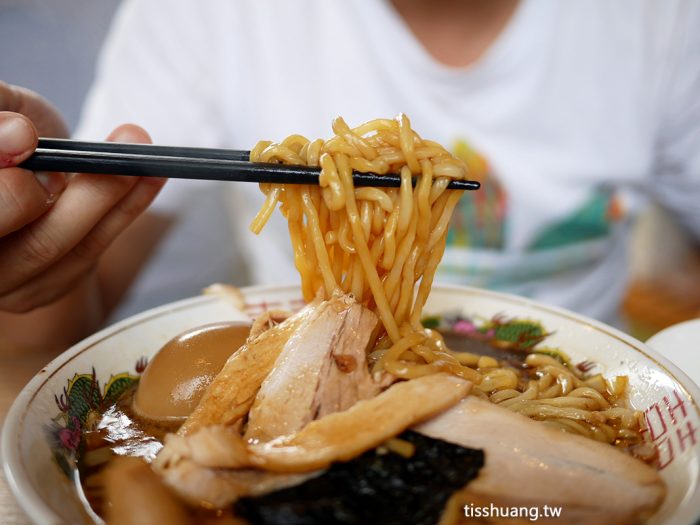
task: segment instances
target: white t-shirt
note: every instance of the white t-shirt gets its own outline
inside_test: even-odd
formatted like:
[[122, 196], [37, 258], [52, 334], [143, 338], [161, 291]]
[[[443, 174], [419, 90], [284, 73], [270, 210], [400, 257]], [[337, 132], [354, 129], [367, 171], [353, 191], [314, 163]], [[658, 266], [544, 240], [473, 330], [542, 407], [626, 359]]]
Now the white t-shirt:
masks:
[[[518, 293], [610, 321], [614, 318], [627, 281], [626, 243], [632, 218], [651, 195], [700, 238], [700, 2], [677, 0], [523, 0], [500, 36], [481, 59], [469, 68], [446, 67], [429, 55], [388, 1], [376, 0], [126, 0], [109, 36], [78, 134], [82, 138], [101, 139], [117, 124], [133, 121], [147, 128], [156, 143], [248, 149], [260, 139], [279, 140], [295, 132], [313, 138], [329, 136], [332, 117], [341, 114], [352, 127], [368, 119], [406, 113], [419, 133], [461, 153], [467, 143], [488, 161], [489, 175], [481, 190], [464, 196], [455, 216], [438, 280], [475, 285]], [[169, 181], [152, 210], [176, 215], [179, 221], [136, 283], [117, 317], [195, 293], [211, 281], [286, 283], [297, 280], [285, 224], [278, 213], [258, 238], [246, 230], [263, 199], [255, 184]]]

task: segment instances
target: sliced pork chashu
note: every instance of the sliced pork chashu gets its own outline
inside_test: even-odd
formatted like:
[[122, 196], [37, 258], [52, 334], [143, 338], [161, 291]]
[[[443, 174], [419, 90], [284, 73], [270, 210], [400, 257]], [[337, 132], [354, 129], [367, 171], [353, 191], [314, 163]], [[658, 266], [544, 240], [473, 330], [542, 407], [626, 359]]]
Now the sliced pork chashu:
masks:
[[252, 442], [262, 442], [298, 431], [311, 421], [331, 413], [346, 410], [359, 400], [372, 397], [380, 391], [380, 385], [373, 381], [367, 366], [366, 351], [372, 333], [377, 323], [376, 315], [347, 295], [339, 295], [319, 305], [315, 314], [286, 343], [270, 373], [263, 382], [250, 411], [245, 438]]
[[[414, 428], [420, 433], [470, 448], [484, 449], [485, 464], [480, 473], [462, 492], [463, 504], [513, 506], [561, 506], [562, 513], [555, 523], [606, 524], [640, 523], [661, 505], [666, 491], [663, 481], [656, 470], [610, 446], [581, 436], [567, 434], [483, 400], [470, 396], [438, 416]], [[517, 521], [495, 520], [491, 523], [516, 523]], [[463, 518], [450, 523], [472, 523]]]
[[279, 488], [299, 483], [335, 462], [350, 460], [388, 440], [412, 425], [438, 414], [456, 403], [470, 392], [472, 383], [454, 376], [442, 373], [397, 383], [375, 397], [359, 401], [350, 408], [313, 421], [297, 432], [264, 443], [250, 444], [239, 435], [235, 428], [222, 426], [207, 426], [187, 435], [169, 435], [153, 466], [168, 486], [189, 502], [206, 501], [209, 505], [220, 508], [231, 503], [241, 496], [261, 494]]
[[208, 387], [198, 405], [177, 433], [185, 435], [205, 426], [222, 424], [231, 425], [238, 423], [248, 412], [263, 381], [270, 371], [287, 341], [307, 323], [320, 313], [318, 302], [313, 302], [282, 322], [248, 339], [245, 345], [232, 355], [219, 373]]
[[172, 525], [187, 525], [191, 523], [184, 505], [164, 486], [162, 482], [153, 472], [147, 463], [140, 458], [130, 457], [115, 457], [101, 475], [105, 498], [104, 506], [106, 523], [110, 525], [136, 525], [148, 523], [160, 523]]
[[160, 475], [163, 482], [193, 507], [204, 505], [211, 508], [222, 509], [244, 496], [254, 496], [301, 483], [318, 473], [302, 474], [277, 474], [249, 468], [225, 468], [234, 465], [239, 465], [242, 457], [244, 462], [248, 463], [247, 445], [234, 428], [217, 425], [200, 428], [187, 436], [172, 434], [166, 436], [165, 445], [152, 464], [154, 471]]
[[326, 467], [337, 461], [347, 461], [379, 445], [410, 427], [439, 413], [454, 405], [470, 392], [473, 383], [446, 373], [438, 373], [406, 381], [398, 382], [377, 396], [360, 401], [347, 410], [331, 414], [310, 423], [295, 434], [281, 437], [266, 443], [255, 444], [249, 447], [251, 465], [273, 472], [291, 473], [308, 472]]

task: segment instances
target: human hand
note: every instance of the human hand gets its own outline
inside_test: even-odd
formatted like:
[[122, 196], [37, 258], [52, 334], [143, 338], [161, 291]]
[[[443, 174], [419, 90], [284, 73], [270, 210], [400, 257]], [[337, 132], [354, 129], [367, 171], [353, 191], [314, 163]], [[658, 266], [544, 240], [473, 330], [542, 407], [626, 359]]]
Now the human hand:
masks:
[[[56, 110], [42, 98], [30, 91], [0, 83], [0, 311], [22, 313], [50, 303], [63, 296], [94, 271], [101, 255], [114, 239], [146, 209], [164, 183], [164, 179], [83, 174], [36, 173], [16, 167], [33, 153], [39, 136], [67, 137], [66, 127]], [[151, 139], [144, 130], [134, 125], [123, 125], [114, 130], [106, 140], [123, 142], [148, 143]]]

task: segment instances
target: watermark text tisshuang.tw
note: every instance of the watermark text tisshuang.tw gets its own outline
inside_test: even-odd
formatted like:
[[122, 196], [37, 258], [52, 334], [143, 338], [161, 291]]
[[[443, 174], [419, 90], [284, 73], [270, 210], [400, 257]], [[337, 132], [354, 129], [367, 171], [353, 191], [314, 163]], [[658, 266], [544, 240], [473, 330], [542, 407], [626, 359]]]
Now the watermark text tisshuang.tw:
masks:
[[563, 509], [560, 507], [546, 505], [538, 506], [498, 506], [493, 504], [487, 505], [476, 505], [471, 503], [464, 506], [464, 513], [466, 518], [525, 518], [534, 521], [542, 519], [560, 518]]

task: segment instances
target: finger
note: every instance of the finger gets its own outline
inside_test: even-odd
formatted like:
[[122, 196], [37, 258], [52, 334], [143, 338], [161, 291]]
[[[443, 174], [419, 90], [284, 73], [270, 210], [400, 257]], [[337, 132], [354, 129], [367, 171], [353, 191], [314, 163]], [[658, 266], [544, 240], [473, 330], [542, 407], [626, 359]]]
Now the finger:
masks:
[[[4, 238], [0, 243], [0, 276], [16, 281], [22, 281], [44, 270], [52, 263], [65, 255], [86, 236], [95, 225], [136, 183], [136, 179], [124, 177], [108, 177], [90, 176], [80, 174], [71, 179], [61, 197], [54, 204], [52, 208], [36, 221]], [[7, 282], [1, 282], [0, 292], [8, 290]]]
[[36, 93], [28, 89], [8, 84], [0, 81], [0, 111], [6, 111], [23, 114], [32, 121], [40, 136], [49, 137], [68, 137], [69, 133], [66, 125], [57, 109], [45, 99]]
[[[62, 190], [65, 185], [64, 175], [60, 174], [41, 174], [36, 176], [28, 171], [15, 168], [0, 169], [0, 238], [35, 220], [46, 211], [55, 198]], [[30, 156], [36, 147], [38, 138], [36, 130], [27, 117], [16, 113], [0, 112], [0, 168], [17, 165]]]
[[[140, 179], [136, 177], [109, 176], [89, 174], [77, 174], [71, 177], [67, 187], [62, 196], [44, 216], [27, 227], [0, 241], [0, 293], [6, 293], [46, 270], [49, 266], [63, 257], [79, 243], [108, 211], [128, 193]], [[132, 124], [128, 124], [117, 127], [109, 136], [108, 140], [127, 142], [150, 142], [150, 136], [141, 128]]]
[[106, 176], [79, 174], [70, 179], [61, 196], [46, 213], [34, 222], [0, 240], [0, 293], [4, 293], [47, 269], [52, 264], [71, 251], [110, 210], [118, 202], [131, 190], [138, 181], [137, 177]]
[[23, 313], [56, 300], [70, 290], [95, 267], [102, 253], [127, 226], [146, 209], [155, 197], [165, 181], [160, 179], [144, 178], [96, 224], [89, 234], [58, 262], [25, 284], [0, 297], [0, 310]]
[[112, 131], [107, 138], [107, 141], [113, 142], [136, 143], [150, 144], [152, 141], [150, 135], [142, 128], [134, 124], [123, 124]]
[[18, 168], [8, 168], [0, 170], [0, 238], [17, 230], [34, 221], [46, 212], [65, 186], [65, 179], [63, 174], [51, 173], [43, 173], [35, 174], [29, 171]]
[[2, 111], [0, 114], [0, 168], [15, 166], [28, 158], [36, 148], [38, 140], [37, 132], [31, 121], [26, 117], [17, 113]]

